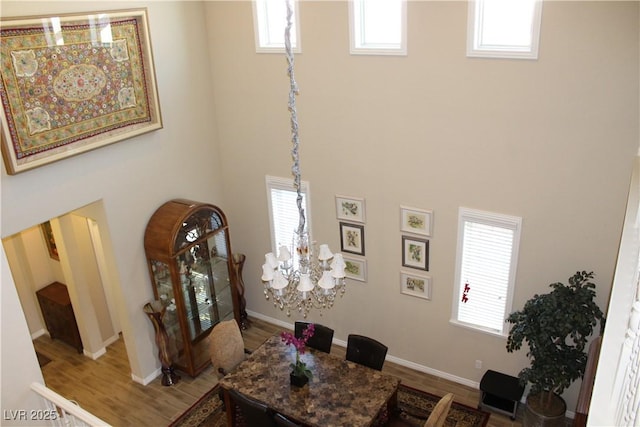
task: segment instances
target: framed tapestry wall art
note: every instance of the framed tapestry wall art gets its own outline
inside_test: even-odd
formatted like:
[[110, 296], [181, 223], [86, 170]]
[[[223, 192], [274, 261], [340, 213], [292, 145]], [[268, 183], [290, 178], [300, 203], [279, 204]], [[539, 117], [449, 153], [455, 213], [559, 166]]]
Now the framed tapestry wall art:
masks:
[[131, 137], [162, 128], [162, 123], [155, 76], [146, 9], [135, 9], [55, 16], [2, 19], [0, 31], [0, 96], [2, 104], [2, 151], [8, 174], [15, 174]]

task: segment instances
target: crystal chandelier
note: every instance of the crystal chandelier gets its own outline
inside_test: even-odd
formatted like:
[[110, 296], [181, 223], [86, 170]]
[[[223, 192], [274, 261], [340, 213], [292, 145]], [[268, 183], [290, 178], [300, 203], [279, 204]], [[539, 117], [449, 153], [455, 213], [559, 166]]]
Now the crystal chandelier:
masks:
[[277, 256], [271, 252], [266, 254], [262, 277], [265, 299], [272, 299], [275, 306], [285, 311], [289, 317], [293, 309], [301, 313], [305, 318], [312, 308], [322, 309], [332, 307], [337, 295], [343, 296], [345, 289], [345, 263], [341, 254], [332, 254], [327, 244], [321, 244], [316, 257], [315, 245], [310, 241], [306, 223], [301, 190], [301, 177], [299, 163], [299, 143], [297, 113], [295, 99], [298, 90], [294, 74], [294, 58], [291, 45], [292, 10], [290, 0], [287, 0], [287, 24], [285, 30], [285, 48], [288, 64], [288, 73], [290, 81], [290, 89], [288, 107], [291, 115], [292, 151], [293, 163], [292, 170], [297, 197], [296, 201], [299, 214], [299, 224], [293, 235], [291, 248], [284, 245], [280, 247]]

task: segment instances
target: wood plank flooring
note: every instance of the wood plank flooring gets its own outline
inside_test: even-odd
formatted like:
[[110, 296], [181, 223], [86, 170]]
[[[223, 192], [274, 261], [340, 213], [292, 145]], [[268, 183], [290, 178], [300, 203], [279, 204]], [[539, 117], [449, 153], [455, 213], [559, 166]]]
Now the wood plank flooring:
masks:
[[[211, 367], [194, 379], [180, 372], [181, 379], [176, 385], [169, 387], [162, 386], [159, 377], [145, 387], [131, 379], [125, 345], [122, 339], [109, 346], [106, 354], [95, 361], [77, 353], [73, 348], [59, 341], [43, 336], [34, 341], [35, 349], [52, 360], [42, 368], [43, 376], [48, 387], [69, 399], [77, 402], [80, 406], [114, 426], [153, 426], [167, 426], [216, 384], [217, 380]], [[387, 361], [384, 366], [383, 372], [399, 377], [403, 384], [441, 396], [452, 391], [457, 402], [475, 407], [479, 398], [478, 390], [401, 366]], [[255, 349], [270, 336], [281, 331], [281, 327], [256, 319], [251, 319], [252, 325], [243, 335], [247, 349]], [[492, 413], [488, 427], [522, 426], [520, 420], [512, 421], [504, 415]], [[331, 353], [344, 358], [345, 348], [334, 345]]]

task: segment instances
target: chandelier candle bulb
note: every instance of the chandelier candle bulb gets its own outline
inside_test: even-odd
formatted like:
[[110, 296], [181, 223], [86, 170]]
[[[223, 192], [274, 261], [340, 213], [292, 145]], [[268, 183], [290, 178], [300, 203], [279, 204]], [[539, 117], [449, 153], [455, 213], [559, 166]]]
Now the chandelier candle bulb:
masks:
[[309, 275], [309, 274], [305, 273], [301, 274], [299, 283], [297, 287], [297, 290], [301, 292], [308, 292], [312, 290], [313, 290], [314, 286]]
[[333, 258], [333, 254], [330, 250], [327, 244], [321, 244], [320, 246], [318, 259], [322, 261], [327, 261], [332, 258]]
[[287, 269], [291, 268], [291, 264], [290, 262], [292, 258], [291, 253], [287, 247], [283, 245], [279, 247], [279, 254], [277, 260], [283, 263], [283, 268]]
[[278, 268], [279, 264], [278, 260], [272, 252], [265, 254], [265, 262], [274, 270]]
[[326, 269], [323, 273], [318, 285], [326, 291], [326, 290], [330, 290], [334, 288], [335, 287], [335, 283], [332, 276], [332, 272]]
[[275, 271], [270, 265], [266, 264], [265, 263], [262, 267], [263, 273], [261, 279], [265, 282], [269, 282], [270, 286], [270, 282], [274, 279], [275, 275]]
[[346, 275], [344, 268], [346, 267], [346, 263], [344, 261], [342, 254], [335, 254], [334, 259], [331, 264], [332, 276], [338, 279], [343, 279]]
[[271, 286], [272, 288], [277, 290], [281, 290], [287, 287], [288, 283], [288, 281], [284, 276], [281, 271], [277, 271], [275, 275], [275, 279], [272, 284]]

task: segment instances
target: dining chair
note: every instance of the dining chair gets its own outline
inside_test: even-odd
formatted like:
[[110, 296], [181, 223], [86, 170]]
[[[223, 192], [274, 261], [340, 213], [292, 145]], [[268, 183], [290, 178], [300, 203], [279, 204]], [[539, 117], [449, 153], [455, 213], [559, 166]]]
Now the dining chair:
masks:
[[244, 346], [244, 341], [239, 327], [235, 319], [231, 319], [226, 321], [222, 321], [215, 325], [209, 336], [209, 353], [211, 361], [215, 371], [219, 378], [222, 377], [232, 370], [245, 359], [247, 353], [249, 353]]
[[[208, 337], [209, 345], [209, 354], [214, 371], [218, 378], [222, 378], [229, 372], [242, 362], [250, 352], [244, 346], [244, 341], [239, 326], [234, 318], [229, 320], [220, 322], [214, 326]], [[220, 400], [224, 401], [224, 395], [221, 387], [218, 392]]]
[[277, 427], [273, 414], [266, 404], [253, 399], [231, 388], [228, 392], [233, 402], [236, 406], [236, 414], [240, 416], [244, 422], [241, 424], [250, 427]]
[[378, 370], [382, 370], [388, 348], [383, 344], [372, 338], [360, 335], [349, 334], [347, 343], [346, 360], [366, 366]]
[[[314, 322], [315, 331], [313, 336], [311, 336], [307, 342], [308, 346], [326, 353], [330, 353], [334, 331], [334, 330], [326, 326]], [[302, 337], [303, 332], [311, 322], [296, 321], [294, 334], [296, 338]]]
[[294, 422], [280, 413], [276, 413], [274, 416], [274, 420], [277, 426], [282, 427], [301, 427], [301, 425]]
[[426, 421], [423, 427], [442, 427], [444, 424], [448, 414], [453, 401], [454, 393], [448, 393], [440, 399], [436, 405]]

